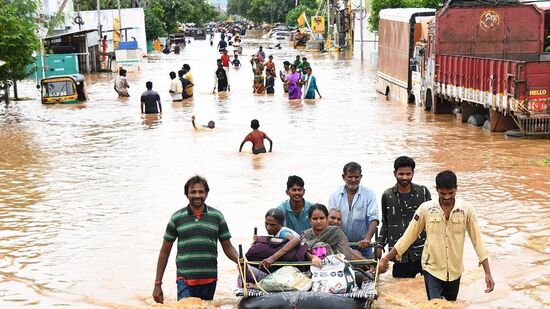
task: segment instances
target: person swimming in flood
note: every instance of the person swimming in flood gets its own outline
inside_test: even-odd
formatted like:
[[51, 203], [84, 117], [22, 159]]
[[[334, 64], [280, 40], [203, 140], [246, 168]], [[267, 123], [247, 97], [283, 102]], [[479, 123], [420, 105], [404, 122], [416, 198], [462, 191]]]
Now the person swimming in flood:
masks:
[[239, 149], [240, 153], [244, 144], [248, 141], [252, 142], [252, 152], [256, 155], [262, 153], [266, 153], [266, 149], [263, 140], [266, 139], [269, 141], [270, 145], [269, 152], [272, 152], [272, 148], [273, 144], [272, 140], [262, 131], [258, 129], [260, 125], [258, 119], [252, 119], [250, 127], [254, 130], [248, 134], [242, 142]]
[[200, 130], [198, 129], [203, 128], [214, 129], [215, 127], [215, 122], [211, 120], [209, 121], [207, 125], [202, 125], [199, 127], [198, 128], [195, 122], [195, 118], [194, 114], [191, 119], [192, 121], [193, 128], [196, 130]]

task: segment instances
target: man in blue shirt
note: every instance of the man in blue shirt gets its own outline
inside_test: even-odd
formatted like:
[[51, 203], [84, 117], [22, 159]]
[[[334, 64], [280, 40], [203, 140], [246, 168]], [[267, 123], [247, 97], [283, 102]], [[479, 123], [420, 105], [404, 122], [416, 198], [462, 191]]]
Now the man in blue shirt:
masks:
[[379, 223], [378, 204], [374, 191], [371, 189], [360, 185], [362, 174], [361, 166], [355, 162], [349, 162], [344, 166], [342, 175], [345, 185], [341, 187], [329, 197], [329, 205], [340, 210], [342, 214], [342, 218], [341, 227], [348, 238], [349, 242], [358, 242], [362, 254], [367, 257], [372, 254], [372, 250], [368, 247]]
[[305, 230], [311, 228], [308, 216], [308, 212], [313, 203], [306, 201], [303, 197], [305, 192], [303, 179], [297, 175], [288, 176], [286, 193], [289, 197], [289, 199], [281, 203], [277, 208], [283, 211], [285, 218], [284, 226], [289, 228], [300, 234]]

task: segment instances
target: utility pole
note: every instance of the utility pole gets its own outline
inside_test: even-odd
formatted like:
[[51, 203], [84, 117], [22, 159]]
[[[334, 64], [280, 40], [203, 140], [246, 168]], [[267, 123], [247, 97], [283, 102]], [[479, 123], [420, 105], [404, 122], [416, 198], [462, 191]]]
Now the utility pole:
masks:
[[[121, 15], [120, 0], [117, 0], [118, 9], [119, 25], [120, 29], [122, 29], [122, 22]], [[122, 38], [122, 31], [120, 31], [120, 35]], [[124, 38], [124, 40], [127, 40], [127, 38]]]
[[99, 44], [101, 44], [102, 35], [101, 26], [101, 21], [100, 4], [100, 0], [97, 0], [97, 4], [98, 22], [98, 28]]
[[364, 20], [363, 13], [363, 1], [365, 0], [360, 0], [360, 39], [361, 59], [362, 61], [363, 59], [363, 18]]

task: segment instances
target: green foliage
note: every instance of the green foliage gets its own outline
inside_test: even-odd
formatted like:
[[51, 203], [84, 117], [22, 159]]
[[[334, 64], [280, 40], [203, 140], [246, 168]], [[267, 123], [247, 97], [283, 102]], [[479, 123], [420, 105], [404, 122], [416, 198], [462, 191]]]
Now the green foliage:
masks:
[[309, 23], [311, 19], [311, 16], [314, 16], [317, 11], [317, 8], [314, 8], [308, 7], [304, 5], [300, 5], [290, 10], [286, 15], [286, 23], [290, 25], [297, 25], [297, 19], [305, 10], [308, 21]]
[[152, 40], [162, 36], [166, 35], [166, 30], [164, 22], [164, 9], [157, 0], [153, 0], [148, 2], [148, 6], [144, 11], [145, 25], [146, 35], [147, 39]]
[[371, 5], [371, 15], [369, 18], [369, 27], [371, 31], [378, 31], [379, 21], [379, 13], [382, 9], [393, 8], [437, 8], [442, 5], [442, 1], [438, 0], [372, 0]]
[[[148, 0], [144, 6], [146, 34], [148, 38], [154, 38], [169, 33], [180, 32], [179, 27], [179, 23], [194, 23], [200, 26], [210, 21], [216, 20], [220, 13], [212, 6], [208, 4], [203, 0]], [[117, 0], [100, 0], [100, 9], [118, 9]], [[81, 10], [97, 10], [96, 0], [81, 0]], [[131, 8], [131, 0], [120, 0], [120, 8]]]
[[[82, 11], [97, 10], [97, 0], [81, 0], [80, 5], [80, 10]], [[118, 1], [116, 0], [100, 0], [100, 9], [118, 9]], [[131, 0], [120, 0], [120, 8], [131, 8]], [[77, 8], [76, 1], [72, 1], [74, 2], [74, 9], [77, 10]]]
[[[283, 22], [287, 21], [287, 14], [294, 9], [295, 0], [228, 0], [228, 14], [239, 15], [257, 23], [266, 22], [268, 23]], [[317, 0], [304, 0], [300, 2], [301, 6], [305, 6], [309, 8], [316, 9], [317, 7]]]
[[37, 17], [36, 15], [38, 3], [33, 0], [0, 0], [0, 30], [0, 59], [7, 62], [5, 65], [0, 67], [0, 81], [3, 82], [9, 80], [22, 80], [32, 72], [27, 71], [27, 66], [34, 62], [33, 52], [39, 50], [40, 46], [36, 31], [37, 31], [36, 25]]
[[235, 15], [239, 15], [245, 17], [246, 17], [248, 8], [250, 7], [250, 4], [251, 0], [228, 0], [227, 7], [227, 13], [230, 14]]

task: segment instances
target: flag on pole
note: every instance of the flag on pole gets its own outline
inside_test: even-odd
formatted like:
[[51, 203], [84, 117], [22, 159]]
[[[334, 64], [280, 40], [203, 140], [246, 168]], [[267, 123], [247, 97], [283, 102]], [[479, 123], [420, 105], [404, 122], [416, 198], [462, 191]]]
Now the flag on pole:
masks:
[[306, 16], [305, 11], [297, 18], [297, 22], [299, 26], [303, 26], [306, 22]]

